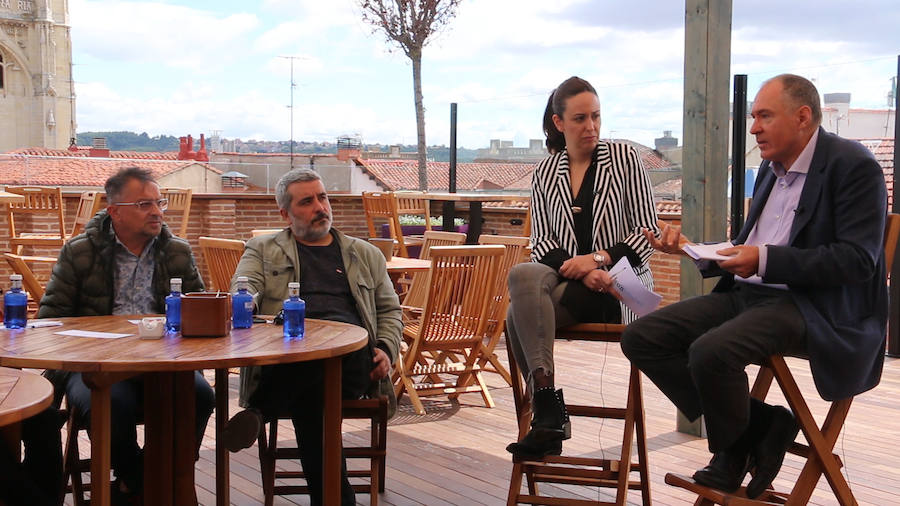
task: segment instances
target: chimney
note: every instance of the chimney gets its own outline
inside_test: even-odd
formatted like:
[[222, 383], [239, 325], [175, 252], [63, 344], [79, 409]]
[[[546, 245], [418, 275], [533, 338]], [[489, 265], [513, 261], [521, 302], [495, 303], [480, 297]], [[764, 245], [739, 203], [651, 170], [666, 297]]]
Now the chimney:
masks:
[[205, 135], [201, 132], [200, 139], [200, 146], [199, 150], [196, 154], [196, 160], [201, 161], [208, 162], [209, 158], [206, 147], [205, 139]]
[[89, 152], [89, 156], [93, 157], [97, 157], [106, 158], [110, 157], [110, 151], [107, 146], [107, 139], [103, 137], [94, 137], [92, 142], [92, 146]]
[[658, 151], [663, 151], [672, 149], [677, 148], [678, 142], [677, 138], [672, 137], [672, 131], [667, 129], [664, 133], [663, 137], [657, 138], [655, 140], [655, 149]]
[[400, 145], [391, 145], [390, 148], [390, 157], [393, 158], [400, 158]]

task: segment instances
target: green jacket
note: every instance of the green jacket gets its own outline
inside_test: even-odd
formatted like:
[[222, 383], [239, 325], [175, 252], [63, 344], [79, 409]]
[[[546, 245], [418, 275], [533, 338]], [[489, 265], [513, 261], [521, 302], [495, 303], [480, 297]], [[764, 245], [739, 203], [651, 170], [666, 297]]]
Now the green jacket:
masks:
[[[400, 354], [400, 337], [402, 329], [401, 311], [398, 298], [386, 270], [384, 257], [379, 249], [365, 241], [345, 235], [332, 228], [332, 233], [340, 248], [347, 278], [361, 318], [372, 342], [386, 352], [392, 364]], [[276, 234], [260, 236], [249, 240], [232, 279], [232, 290], [236, 289], [236, 277], [247, 276], [249, 283], [249, 291], [253, 294], [260, 314], [277, 314], [288, 295], [288, 282], [300, 282], [300, 264], [296, 241], [288, 227]], [[260, 367], [244, 367], [241, 372], [240, 404], [247, 408], [249, 399], [260, 383]]]
[[[71, 239], [62, 247], [40, 304], [37, 318], [107, 315], [112, 313], [114, 298], [114, 239], [110, 232], [111, 220], [104, 209], [88, 222], [83, 233]], [[184, 292], [203, 291], [204, 285], [197, 268], [188, 242], [173, 235], [164, 225], [157, 239], [158, 243], [155, 250], [153, 282], [154, 306], [157, 313], [165, 313], [165, 298], [170, 291], [170, 277], [182, 277]]]

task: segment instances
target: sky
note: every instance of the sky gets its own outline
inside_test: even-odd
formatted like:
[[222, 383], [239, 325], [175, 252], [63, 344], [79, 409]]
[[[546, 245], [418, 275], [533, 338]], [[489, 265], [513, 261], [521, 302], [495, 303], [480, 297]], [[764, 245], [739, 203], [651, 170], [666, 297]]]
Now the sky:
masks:
[[[286, 140], [292, 137], [298, 141], [331, 141], [342, 135], [358, 135], [364, 143], [416, 144], [416, 132], [411, 63], [404, 53], [362, 21], [356, 0], [69, 0], [72, 36], [78, 131], [126, 130], [179, 136], [220, 133], [227, 139]], [[684, 60], [684, 2], [679, 0], [461, 0], [456, 17], [427, 43], [422, 64], [427, 145], [450, 145], [450, 103], [458, 103], [458, 146], [472, 149], [488, 146], [490, 139], [513, 140], [516, 146], [526, 146], [530, 138], [543, 138], [540, 121], [550, 92], [571, 74], [587, 79], [597, 88], [602, 110], [601, 138], [627, 138], [650, 146], [667, 129], [681, 139]], [[852, 108], [886, 108], [900, 48], [900, 3], [895, 0], [733, 0], [731, 74], [748, 74], [748, 95], [753, 98], [762, 80], [789, 71], [813, 79], [821, 93], [850, 92]]]

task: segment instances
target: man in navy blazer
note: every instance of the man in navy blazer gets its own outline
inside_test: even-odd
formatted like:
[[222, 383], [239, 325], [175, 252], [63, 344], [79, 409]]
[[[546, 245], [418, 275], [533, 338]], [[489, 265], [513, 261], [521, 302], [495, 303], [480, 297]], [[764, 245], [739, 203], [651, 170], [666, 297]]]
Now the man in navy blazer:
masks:
[[[738, 489], [751, 466], [757, 470], [747, 487], [747, 496], [757, 497], [770, 485], [799, 429], [791, 411], [750, 398], [745, 366], [775, 354], [807, 354], [819, 395], [828, 400], [847, 398], [872, 388], [880, 381], [889, 302], [882, 242], [887, 210], [886, 186], [881, 168], [866, 147], [822, 130], [819, 97], [813, 84], [801, 77], [784, 73], [763, 84], [752, 106], [752, 129], [764, 160], [756, 181], [753, 204], [734, 246], [719, 251], [731, 259], [697, 264], [704, 276], [722, 275], [713, 293], [672, 304], [630, 324], [621, 338], [622, 350], [690, 420], [705, 414], [709, 448], [714, 455], [709, 465], [693, 474], [696, 482], [730, 492]], [[678, 253], [685, 240], [678, 227], [666, 226], [658, 238], [647, 234], [652, 245], [663, 252]]]

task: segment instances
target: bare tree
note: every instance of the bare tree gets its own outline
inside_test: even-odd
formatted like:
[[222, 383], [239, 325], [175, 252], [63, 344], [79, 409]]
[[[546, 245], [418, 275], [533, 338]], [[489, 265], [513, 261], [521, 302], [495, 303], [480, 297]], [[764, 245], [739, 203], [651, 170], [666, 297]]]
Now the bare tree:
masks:
[[421, 84], [421, 62], [423, 49], [432, 34], [441, 30], [455, 15], [460, 0], [358, 0], [363, 20], [374, 27], [375, 31], [381, 31], [389, 42], [397, 43], [412, 63], [418, 151], [418, 177], [420, 190], [427, 190], [426, 151], [423, 98]]

